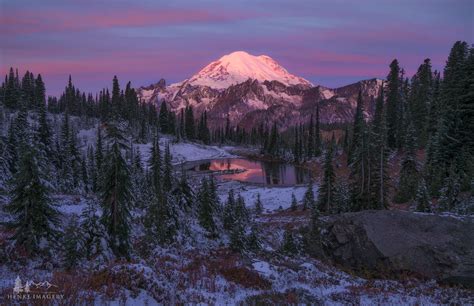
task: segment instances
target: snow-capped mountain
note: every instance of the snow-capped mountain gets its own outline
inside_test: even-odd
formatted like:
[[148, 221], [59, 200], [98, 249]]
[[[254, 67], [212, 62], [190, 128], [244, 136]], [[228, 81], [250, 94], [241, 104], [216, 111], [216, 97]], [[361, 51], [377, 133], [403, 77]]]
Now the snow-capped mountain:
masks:
[[178, 83], [167, 85], [163, 79], [156, 83], [138, 90], [138, 97], [146, 102], [160, 104], [165, 101], [173, 111], [178, 111], [190, 104], [198, 114], [206, 110], [210, 124], [216, 126], [222, 125], [228, 115], [233, 124], [238, 124], [248, 129], [261, 122], [269, 122], [278, 121], [281, 126], [289, 126], [296, 123], [307, 121], [319, 104], [321, 121], [329, 123], [336, 122], [343, 122], [352, 120], [359, 88], [361, 90], [367, 116], [371, 116], [374, 106], [374, 102], [381, 86], [381, 80], [375, 79], [362, 81], [336, 89], [332, 89], [321, 86], [315, 86], [303, 78], [291, 74], [274, 60], [266, 55], [255, 56], [242, 51], [237, 51], [222, 57], [206, 66], [190, 78]]
[[207, 86], [216, 89], [225, 89], [232, 85], [243, 83], [249, 79], [256, 80], [261, 82], [266, 81], [277, 81], [287, 86], [297, 85], [312, 86], [310, 82], [302, 78], [289, 73], [289, 72], [270, 57], [266, 55], [255, 56], [243, 51], [237, 51], [222, 57], [216, 61], [212, 62], [186, 81], [186, 83], [195, 86]]

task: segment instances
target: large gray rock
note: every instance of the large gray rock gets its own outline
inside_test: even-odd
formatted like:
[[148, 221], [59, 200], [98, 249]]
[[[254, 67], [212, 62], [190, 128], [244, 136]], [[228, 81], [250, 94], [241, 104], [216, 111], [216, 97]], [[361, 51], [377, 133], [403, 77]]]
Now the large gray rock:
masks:
[[470, 287], [474, 287], [474, 225], [473, 218], [469, 217], [462, 218], [398, 211], [365, 211], [356, 213], [350, 213], [329, 217], [322, 222], [319, 240], [317, 249], [322, 250], [322, 255], [345, 267], [361, 272], [370, 272], [376, 275], [399, 274], [405, 272], [427, 278], [434, 278], [444, 282], [460, 284]]

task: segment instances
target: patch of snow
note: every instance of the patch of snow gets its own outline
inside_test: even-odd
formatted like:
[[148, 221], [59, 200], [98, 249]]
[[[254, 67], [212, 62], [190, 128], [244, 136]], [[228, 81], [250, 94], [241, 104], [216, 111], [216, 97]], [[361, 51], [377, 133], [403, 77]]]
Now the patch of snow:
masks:
[[325, 99], [329, 99], [335, 95], [334, 91], [327, 89], [325, 89], [321, 91], [322, 94]]
[[269, 263], [264, 261], [259, 261], [252, 263], [252, 265], [254, 269], [255, 270], [261, 274], [267, 277], [268, 277], [275, 273], [274, 272]]
[[255, 109], [263, 109], [265, 110], [269, 107], [263, 101], [256, 99], [248, 99], [246, 102], [247, 105]]

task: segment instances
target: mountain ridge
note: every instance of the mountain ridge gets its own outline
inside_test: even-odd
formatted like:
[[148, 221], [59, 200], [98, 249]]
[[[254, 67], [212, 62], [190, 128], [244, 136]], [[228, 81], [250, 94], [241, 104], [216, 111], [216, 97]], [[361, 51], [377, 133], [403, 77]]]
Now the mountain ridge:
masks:
[[158, 105], [165, 101], [172, 111], [178, 112], [187, 106], [192, 106], [197, 114], [207, 111], [209, 121], [211, 126], [221, 126], [228, 115], [232, 124], [250, 128], [265, 119], [278, 122], [283, 127], [288, 127], [293, 124], [306, 122], [319, 104], [322, 123], [337, 123], [351, 121], [353, 117], [359, 90], [361, 90], [367, 117], [372, 117], [376, 98], [382, 85], [382, 80], [375, 78], [364, 80], [336, 88], [331, 88], [319, 85], [314, 85], [303, 78], [291, 74], [274, 60], [266, 55], [254, 56], [242, 51], [237, 51], [222, 57], [207, 65], [197, 73], [184, 81], [167, 85], [164, 79], [152, 85], [138, 88], [138, 97], [146, 102]]

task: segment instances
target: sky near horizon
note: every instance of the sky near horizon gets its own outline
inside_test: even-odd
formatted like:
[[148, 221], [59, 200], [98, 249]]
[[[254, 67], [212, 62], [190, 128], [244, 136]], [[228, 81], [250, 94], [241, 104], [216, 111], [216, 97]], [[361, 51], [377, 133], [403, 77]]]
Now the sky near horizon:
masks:
[[21, 76], [27, 69], [36, 74], [41, 72], [49, 96], [62, 93], [70, 73], [75, 85], [83, 91], [95, 93], [102, 88], [111, 86], [112, 76], [117, 75], [123, 86], [129, 79], [135, 87], [152, 84], [164, 77], [169, 84], [186, 79], [214, 60], [234, 51], [243, 50], [255, 55], [265, 54], [271, 56], [291, 73], [305, 78], [313, 83], [335, 88], [363, 79], [377, 77], [384, 78], [388, 72], [388, 66], [393, 58], [397, 58], [410, 77], [425, 58], [431, 58], [434, 69], [442, 70], [451, 47], [458, 39], [474, 44], [474, 0], [460, 0], [340, 1], [293, 0], [249, 1], [221, 1], [215, 0], [191, 1], [113, 0], [0, 0], [0, 71], [4, 76], [10, 67], [18, 67]]

